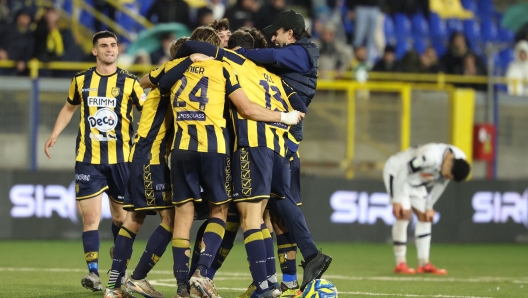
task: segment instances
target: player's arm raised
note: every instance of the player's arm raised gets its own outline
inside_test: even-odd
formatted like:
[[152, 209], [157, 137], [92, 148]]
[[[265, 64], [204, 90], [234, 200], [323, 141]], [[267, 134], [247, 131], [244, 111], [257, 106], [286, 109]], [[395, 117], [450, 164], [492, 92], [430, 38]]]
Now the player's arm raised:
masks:
[[52, 132], [49, 138], [46, 142], [44, 147], [45, 153], [48, 158], [52, 158], [49, 152], [49, 148], [54, 146], [56, 142], [58, 137], [60, 134], [68, 124], [77, 108], [77, 105], [73, 105], [68, 102], [66, 102], [59, 114]]

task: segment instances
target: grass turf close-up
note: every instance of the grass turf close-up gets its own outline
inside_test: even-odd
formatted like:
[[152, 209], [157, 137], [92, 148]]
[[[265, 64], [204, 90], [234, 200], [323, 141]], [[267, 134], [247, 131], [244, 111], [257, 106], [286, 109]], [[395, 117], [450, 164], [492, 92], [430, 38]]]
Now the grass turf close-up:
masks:
[[[341, 297], [476, 297], [528, 297], [528, 246], [523, 244], [464, 244], [433, 244], [431, 248], [431, 261], [439, 268], [448, 269], [448, 276], [440, 276], [419, 274], [413, 275], [397, 275], [393, 273], [395, 263], [392, 254], [392, 246], [384, 244], [344, 243], [318, 243], [325, 253], [333, 257], [332, 263], [323, 277], [335, 285]], [[1, 241], [0, 246], [0, 297], [102, 297], [102, 292], [93, 293], [83, 288], [80, 281], [83, 275], [87, 273], [81, 241]], [[237, 242], [223, 266], [217, 273], [214, 280], [220, 295], [224, 298], [233, 298], [244, 292], [251, 281], [243, 243]], [[152, 285], [167, 297], [173, 297], [176, 292], [176, 284], [172, 272], [172, 254], [169, 247], [148, 278]], [[101, 244], [99, 263], [101, 279], [104, 287], [107, 283], [111, 262], [108, 252], [112, 243], [104, 240]], [[129, 264], [129, 271], [133, 271], [145, 246], [145, 241], [136, 241], [132, 258]], [[406, 255], [410, 267], [417, 267], [416, 252], [411, 244]], [[298, 268], [299, 280], [302, 281], [302, 269]]]

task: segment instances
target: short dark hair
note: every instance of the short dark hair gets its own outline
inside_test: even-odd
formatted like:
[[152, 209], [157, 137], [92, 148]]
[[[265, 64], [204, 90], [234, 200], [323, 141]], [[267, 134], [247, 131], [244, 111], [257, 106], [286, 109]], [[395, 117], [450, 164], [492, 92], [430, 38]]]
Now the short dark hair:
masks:
[[236, 47], [240, 47], [248, 49], [253, 49], [254, 47], [254, 40], [250, 33], [247, 32], [239, 29], [233, 33], [229, 39], [228, 44], [228, 49], [232, 49]]
[[229, 30], [229, 25], [230, 27], [229, 20], [226, 18], [224, 18], [219, 20], [215, 20], [210, 24], [208, 25], [212, 27], [212, 28], [218, 32], [218, 31], [222, 31]]
[[173, 41], [171, 44], [170, 49], [170, 55], [172, 59], [174, 59], [177, 53], [185, 41], [189, 40], [189, 37], [182, 37], [178, 39]]
[[212, 27], [208, 26], [200, 26], [193, 31], [189, 39], [192, 40], [205, 42], [210, 43], [218, 47], [222, 46], [221, 45], [221, 41], [216, 32]]
[[245, 26], [239, 29], [251, 34], [254, 40], [254, 48], [266, 48], [268, 47], [268, 43], [264, 35], [257, 29], [253, 27], [249, 27]]
[[105, 31], [101, 31], [94, 34], [93, 37], [92, 41], [94, 48], [97, 43], [99, 39], [106, 38], [113, 38], [117, 41], [118, 40], [116, 34], [113, 33], [113, 32], [106, 30]]
[[453, 165], [451, 171], [451, 172], [453, 176], [453, 180], [457, 182], [460, 182], [465, 180], [469, 174], [470, 170], [470, 166], [466, 160], [464, 159], [454, 159], [453, 161]]

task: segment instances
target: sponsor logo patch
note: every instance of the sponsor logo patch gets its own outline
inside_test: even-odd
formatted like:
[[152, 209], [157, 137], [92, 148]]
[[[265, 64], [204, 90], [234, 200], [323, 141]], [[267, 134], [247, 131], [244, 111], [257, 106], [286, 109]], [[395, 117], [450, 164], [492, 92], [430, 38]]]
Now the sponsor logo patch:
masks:
[[106, 108], [104, 108], [97, 111], [94, 116], [87, 117], [91, 128], [95, 128], [102, 132], [107, 132], [113, 130], [117, 126], [118, 120], [117, 114], [113, 110]]
[[177, 120], [180, 121], [205, 121], [206, 119], [205, 113], [197, 111], [188, 111], [186, 112], [178, 112], [177, 115]]

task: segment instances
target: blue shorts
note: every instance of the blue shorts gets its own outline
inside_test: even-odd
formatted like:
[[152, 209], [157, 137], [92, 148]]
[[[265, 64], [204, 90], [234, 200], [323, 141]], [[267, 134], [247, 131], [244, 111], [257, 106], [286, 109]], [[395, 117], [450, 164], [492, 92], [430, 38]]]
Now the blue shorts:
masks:
[[176, 149], [173, 149], [171, 157], [171, 176], [173, 188], [172, 204], [177, 205], [192, 201], [201, 201], [201, 186], [206, 194], [209, 202], [218, 205], [228, 203], [231, 199], [231, 183], [231, 168], [229, 155], [217, 153], [208, 153]]
[[271, 195], [275, 198], [284, 198], [286, 195], [285, 191], [289, 188], [290, 182], [289, 164], [287, 160], [279, 154], [266, 147], [241, 147], [233, 155], [233, 201], [237, 202], [246, 201], [258, 201], [264, 199], [269, 199]]
[[76, 193], [76, 199], [79, 200], [88, 199], [99, 195], [105, 191], [110, 198], [110, 199], [120, 204], [123, 203], [128, 183], [129, 174], [128, 163], [126, 162], [114, 164], [91, 164], [79, 162], [76, 162], [75, 167]]
[[130, 175], [128, 183], [128, 190], [125, 198], [123, 207], [127, 210], [143, 211], [144, 210], [158, 210], [162, 209], [173, 208], [171, 200], [172, 196], [170, 176], [170, 171], [166, 164], [155, 165], [130, 162], [129, 167]]
[[302, 205], [301, 197], [300, 176], [300, 158], [298, 152], [293, 153], [289, 150], [287, 156], [291, 155], [290, 159], [289, 157], [291, 179], [290, 182], [290, 192], [293, 199], [298, 206]]

